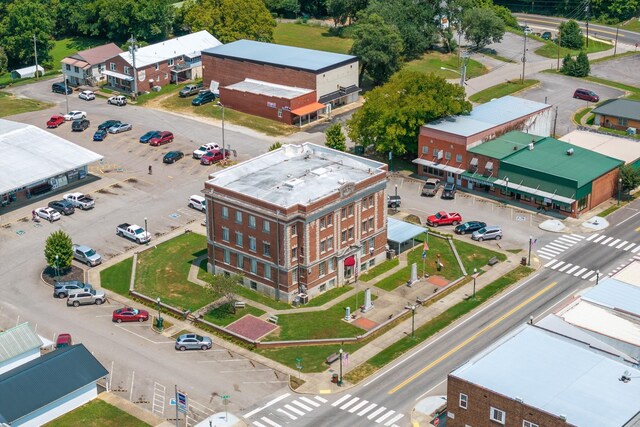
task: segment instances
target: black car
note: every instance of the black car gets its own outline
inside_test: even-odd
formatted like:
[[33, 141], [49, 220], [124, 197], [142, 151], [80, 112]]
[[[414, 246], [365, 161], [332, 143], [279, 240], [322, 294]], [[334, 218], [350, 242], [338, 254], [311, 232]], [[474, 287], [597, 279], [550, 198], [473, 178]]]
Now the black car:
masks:
[[216, 97], [214, 93], [210, 91], [201, 91], [197, 96], [197, 97], [192, 100], [192, 105], [194, 106], [198, 106], [211, 102], [216, 99]]
[[454, 230], [455, 233], [463, 235], [472, 233], [485, 227], [486, 223], [478, 221], [469, 221], [456, 226]]
[[93, 138], [93, 140], [96, 141], [103, 141], [106, 137], [108, 134], [107, 130], [105, 129], [99, 129], [94, 133]]
[[144, 143], [149, 143], [150, 140], [155, 137], [160, 135], [161, 132], [159, 131], [150, 131], [146, 133], [139, 138], [139, 142]]
[[387, 197], [387, 207], [390, 208], [397, 208], [401, 206], [401, 196], [391, 195]]
[[455, 198], [456, 188], [455, 184], [447, 182], [444, 186], [441, 194], [441, 198], [444, 199], [453, 199]]
[[74, 213], [75, 211], [73, 204], [66, 200], [56, 200], [58, 201], [53, 201], [48, 203], [48, 207], [52, 208], [58, 212], [63, 215], [70, 215]]
[[64, 82], [57, 82], [52, 84], [52, 92], [56, 93], [65, 94], [72, 94], [73, 92], [72, 88], [67, 85], [66, 86]]
[[112, 127], [118, 125], [119, 125], [123, 122], [116, 120], [107, 120], [98, 126], [99, 131], [100, 130], [105, 129], [103, 130], [107, 130]]
[[91, 122], [87, 119], [79, 119], [72, 122], [72, 131], [83, 131], [89, 127]]
[[184, 158], [184, 153], [180, 151], [169, 151], [163, 158], [163, 163], [165, 163], [169, 164], [174, 163], [180, 159]]

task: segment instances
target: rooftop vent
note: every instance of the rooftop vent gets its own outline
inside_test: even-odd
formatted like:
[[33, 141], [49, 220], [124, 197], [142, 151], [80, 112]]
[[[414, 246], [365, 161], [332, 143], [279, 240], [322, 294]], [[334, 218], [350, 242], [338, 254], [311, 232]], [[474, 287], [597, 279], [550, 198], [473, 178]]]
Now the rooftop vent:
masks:
[[517, 150], [517, 146], [514, 146], [513, 149], [513, 151], [516, 151]]
[[288, 180], [284, 184], [284, 186], [289, 189], [293, 189], [302, 184], [304, 181], [300, 179], [296, 178]]
[[566, 152], [566, 153], [568, 156], [572, 156], [574, 154], [574, 150], [573, 148], [569, 148]]
[[330, 171], [328, 169], [323, 167], [319, 167], [311, 171], [311, 173], [317, 176], [321, 176], [326, 174]]
[[528, 148], [531, 152], [534, 148], [534, 144], [533, 142], [528, 144]]

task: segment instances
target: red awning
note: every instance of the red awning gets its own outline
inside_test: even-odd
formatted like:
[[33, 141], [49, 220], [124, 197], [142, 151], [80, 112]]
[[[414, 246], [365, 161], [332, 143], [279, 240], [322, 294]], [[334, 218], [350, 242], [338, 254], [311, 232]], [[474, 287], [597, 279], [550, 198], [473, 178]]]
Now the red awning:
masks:
[[350, 266], [354, 266], [355, 264], [355, 258], [354, 256], [350, 256], [344, 259], [344, 265], [348, 267]]
[[303, 116], [311, 113], [316, 112], [325, 108], [325, 105], [317, 102], [314, 102], [314, 103], [295, 109], [291, 111], [292, 114], [298, 116]]

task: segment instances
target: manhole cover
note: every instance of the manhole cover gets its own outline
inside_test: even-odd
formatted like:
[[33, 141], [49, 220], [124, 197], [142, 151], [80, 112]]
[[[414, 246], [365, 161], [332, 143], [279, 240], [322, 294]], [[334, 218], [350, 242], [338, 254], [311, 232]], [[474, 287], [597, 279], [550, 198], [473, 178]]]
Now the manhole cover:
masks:
[[526, 216], [519, 215], [517, 216], [516, 217], [516, 221], [526, 221]]

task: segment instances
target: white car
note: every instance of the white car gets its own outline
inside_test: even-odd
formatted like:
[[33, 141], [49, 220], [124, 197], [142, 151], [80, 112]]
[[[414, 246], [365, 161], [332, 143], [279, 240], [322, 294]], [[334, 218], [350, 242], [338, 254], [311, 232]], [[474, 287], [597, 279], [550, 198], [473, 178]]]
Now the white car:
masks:
[[109, 128], [108, 131], [110, 133], [115, 134], [123, 132], [132, 130], [132, 125], [127, 123], [120, 123]]
[[47, 207], [43, 207], [41, 208], [37, 208], [35, 211], [37, 216], [51, 222], [58, 220], [61, 218], [61, 214], [55, 210], [51, 208]]
[[95, 95], [92, 91], [86, 90], [81, 92], [80, 93], [78, 98], [90, 101], [88, 100], [93, 100], [95, 99]]
[[199, 159], [205, 154], [209, 151], [221, 150], [220, 149], [222, 148], [216, 143], [208, 143], [203, 145], [197, 149], [193, 152], [193, 158], [198, 159]]
[[65, 114], [64, 113], [64, 118], [66, 121], [70, 121], [74, 120], [83, 119], [87, 117], [87, 113], [83, 111], [75, 110], [77, 111], [70, 111], [69, 113]]
[[107, 103], [112, 105], [123, 106], [127, 104], [127, 98], [121, 95], [117, 95], [119, 96], [112, 96], [107, 99]]

